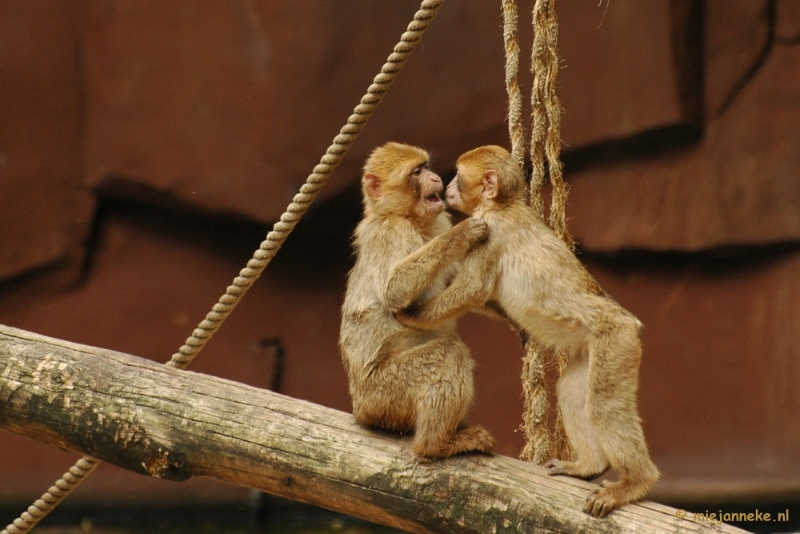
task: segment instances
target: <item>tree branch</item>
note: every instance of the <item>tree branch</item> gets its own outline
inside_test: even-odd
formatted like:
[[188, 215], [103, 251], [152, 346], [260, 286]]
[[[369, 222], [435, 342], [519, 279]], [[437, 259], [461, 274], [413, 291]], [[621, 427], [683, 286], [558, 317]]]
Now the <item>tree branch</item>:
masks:
[[[409, 439], [365, 429], [357, 425], [349, 414], [215, 377], [173, 369], [134, 356], [50, 338], [0, 325], [0, 428], [64, 449], [92, 456], [121, 467], [158, 478], [184, 480], [196, 475], [222, 480], [414, 532], [607, 532], [706, 532], [707, 526], [677, 517], [674, 509], [652, 503], [629, 505], [599, 521], [580, 511], [593, 484], [566, 477], [548, 477], [542, 468], [502, 456], [467, 455], [436, 462], [420, 462], [411, 454]], [[744, 532], [723, 524], [722, 532]]]

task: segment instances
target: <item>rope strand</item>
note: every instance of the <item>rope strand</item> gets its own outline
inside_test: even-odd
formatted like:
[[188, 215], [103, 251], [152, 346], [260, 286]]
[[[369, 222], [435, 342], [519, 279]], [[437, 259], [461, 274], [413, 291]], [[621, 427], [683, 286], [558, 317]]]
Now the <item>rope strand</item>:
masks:
[[[444, 0], [424, 0], [397, 44], [364, 96], [310, 175], [298, 193], [243, 269], [187, 340], [165, 365], [170, 367], [185, 369], [199, 353], [271, 261], [315, 198], [359, 134], [425, 32]], [[80, 460], [38, 500], [0, 534], [25, 534], [59, 504], [100, 462], [93, 458], [86, 456]]]
[[284, 213], [249, 261], [216, 304], [167, 364], [168, 366], [183, 369], [191, 362], [221, 325], [241, 299], [258, 278], [285, 241], [324, 185], [360, 132], [416, 46], [444, 0], [425, 0], [379, 73], [334, 140]]
[[99, 465], [100, 461], [87, 455], [80, 459], [52, 486], [23, 513], [3, 530], [0, 534], [22, 534], [27, 533], [66, 498], [75, 487]]
[[[544, 218], [544, 204], [542, 192], [547, 171], [552, 187], [552, 195], [549, 224], [558, 237], [574, 252], [574, 242], [566, 227], [566, 202], [568, 190], [563, 180], [563, 168], [560, 158], [561, 140], [560, 125], [561, 106], [555, 90], [559, 64], [557, 49], [558, 24], [554, 6], [555, 0], [536, 0], [533, 11], [534, 40], [532, 48], [531, 67], [534, 79], [531, 95], [532, 113], [531, 151], [532, 172], [529, 195], [529, 204], [540, 217]], [[565, 438], [563, 423], [559, 409], [555, 425], [555, 435], [552, 439], [548, 427], [548, 416], [550, 409], [549, 397], [545, 380], [545, 351], [531, 343], [526, 343], [522, 375], [525, 407], [522, 428], [525, 434], [526, 444], [520, 456], [524, 460], [542, 464], [549, 460], [553, 439], [560, 459], [570, 456], [569, 445]], [[555, 354], [558, 364], [558, 377], [562, 373], [567, 361], [568, 353]]]
[[559, 99], [556, 93], [556, 83], [559, 66], [557, 48], [558, 26], [554, 5], [555, 0], [547, 0], [544, 17], [544, 34], [545, 38], [546, 68], [544, 77], [545, 105], [548, 124], [545, 145], [545, 149], [550, 181], [553, 187], [549, 225], [554, 231], [570, 249], [574, 251], [574, 242], [566, 227], [566, 203], [568, 190], [563, 178], [563, 165], [560, 160], [561, 142], [560, 126], [561, 122], [561, 108]]
[[551, 459], [551, 439], [547, 423], [549, 411], [549, 401], [544, 364], [545, 351], [533, 339], [528, 339], [525, 344], [525, 355], [523, 359], [522, 381], [525, 404], [522, 429], [526, 439], [526, 443], [520, 455], [520, 459], [542, 465]]
[[518, 79], [520, 49], [517, 38], [518, 32], [518, 12], [516, 0], [502, 0], [504, 23], [504, 37], [506, 61], [505, 80], [509, 103], [509, 111], [508, 118], [511, 143], [511, 156], [518, 164], [521, 170], [525, 171], [525, 135], [522, 116], [522, 95]]
[[534, 5], [533, 16], [534, 36], [531, 59], [531, 71], [534, 76], [531, 94], [532, 118], [531, 143], [530, 147], [532, 168], [529, 197], [530, 204], [539, 217], [544, 218], [544, 205], [541, 191], [545, 181], [545, 155], [544, 145], [547, 133], [547, 109], [545, 104], [546, 88], [545, 72], [547, 71], [546, 40], [545, 36], [546, 28], [546, 15], [543, 11], [543, 0], [536, 0]]

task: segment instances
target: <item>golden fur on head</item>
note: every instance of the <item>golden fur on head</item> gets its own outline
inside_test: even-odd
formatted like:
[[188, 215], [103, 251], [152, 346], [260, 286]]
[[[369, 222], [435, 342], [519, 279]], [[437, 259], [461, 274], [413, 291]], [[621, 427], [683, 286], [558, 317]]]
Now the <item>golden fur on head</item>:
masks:
[[[441, 188], [441, 179], [428, 169], [429, 154], [424, 150], [417, 147], [395, 142], [389, 142], [373, 150], [366, 163], [362, 180], [362, 190], [365, 213], [369, 215], [380, 214], [400, 215], [421, 223], [426, 226], [434, 220], [427, 216], [426, 203], [420, 201], [420, 194], [438, 193], [429, 189]], [[424, 177], [434, 177], [439, 185], [433, 185]], [[420, 167], [425, 167], [421, 175], [414, 172]]]
[[508, 151], [497, 145], [487, 145], [472, 150], [459, 157], [456, 166], [460, 171], [466, 167], [480, 173], [480, 176], [469, 176], [469, 180], [477, 180], [487, 171], [494, 170], [498, 177], [498, 193], [495, 202], [502, 203], [516, 200], [525, 199], [527, 187], [526, 181], [522, 171], [517, 164], [511, 157]]
[[368, 158], [363, 169], [364, 174], [372, 173], [389, 180], [389, 176], [394, 174], [407, 175], [413, 168], [426, 162], [429, 160], [429, 154], [424, 150], [414, 146], [402, 144], [397, 142], [389, 142], [374, 149]]

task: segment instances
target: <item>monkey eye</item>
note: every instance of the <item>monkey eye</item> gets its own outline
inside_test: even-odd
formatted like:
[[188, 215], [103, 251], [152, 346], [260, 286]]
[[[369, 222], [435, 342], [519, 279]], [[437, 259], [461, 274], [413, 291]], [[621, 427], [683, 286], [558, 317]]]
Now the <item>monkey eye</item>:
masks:
[[419, 176], [421, 173], [423, 168], [425, 168], [424, 164], [419, 166], [415, 167], [412, 172], [413, 175], [415, 176]]

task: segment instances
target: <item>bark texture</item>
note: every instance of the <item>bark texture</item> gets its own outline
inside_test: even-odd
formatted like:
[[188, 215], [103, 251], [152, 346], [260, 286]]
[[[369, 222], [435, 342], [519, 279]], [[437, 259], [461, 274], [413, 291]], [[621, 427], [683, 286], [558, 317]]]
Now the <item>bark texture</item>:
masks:
[[[351, 415], [242, 384], [192, 372], [174, 370], [134, 356], [45, 337], [9, 327], [0, 327], [0, 428], [68, 450], [83, 453], [152, 477], [179, 480], [197, 476], [216, 478], [414, 532], [701, 532], [708, 527], [678, 515], [674, 509], [651, 503], [630, 505], [603, 520], [594, 519], [580, 511], [592, 484], [573, 479], [548, 477], [542, 468], [505, 457], [474, 455], [427, 463], [418, 462], [410, 452], [408, 439], [366, 430], [356, 425]], [[741, 532], [725, 526], [724, 532]]]

